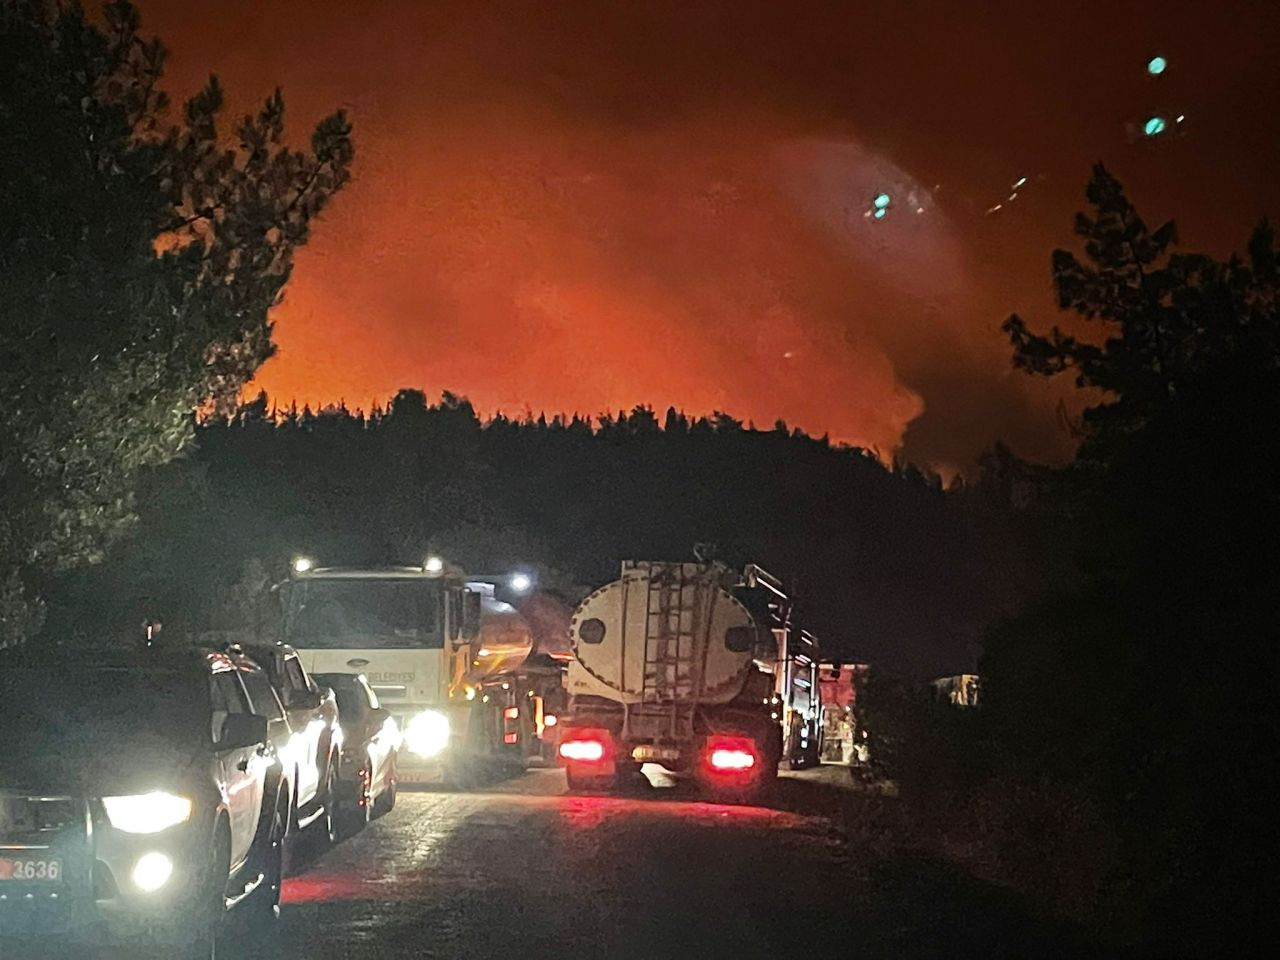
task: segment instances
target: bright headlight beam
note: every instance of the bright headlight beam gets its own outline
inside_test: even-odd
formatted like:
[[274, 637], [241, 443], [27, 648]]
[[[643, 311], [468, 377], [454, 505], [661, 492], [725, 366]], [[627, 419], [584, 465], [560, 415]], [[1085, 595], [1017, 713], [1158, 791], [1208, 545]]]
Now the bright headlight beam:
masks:
[[191, 799], [164, 792], [157, 791], [146, 794], [103, 798], [102, 803], [108, 819], [113, 827], [126, 833], [137, 834], [154, 834], [188, 821], [193, 813]]
[[406, 726], [403, 732], [403, 742], [409, 751], [420, 757], [427, 759], [437, 756], [447, 748], [449, 742], [450, 730], [448, 719], [444, 714], [434, 710], [426, 710], [413, 717]]
[[157, 852], [149, 852], [140, 857], [132, 872], [132, 879], [135, 885], [144, 892], [149, 893], [157, 891], [167, 883], [172, 875], [174, 867], [173, 861], [163, 853]]

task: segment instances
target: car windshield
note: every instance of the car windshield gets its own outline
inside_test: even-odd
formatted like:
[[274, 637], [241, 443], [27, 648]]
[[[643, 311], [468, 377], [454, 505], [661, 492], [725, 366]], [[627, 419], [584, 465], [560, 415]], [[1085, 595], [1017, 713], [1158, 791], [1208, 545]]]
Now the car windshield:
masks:
[[86, 745], [125, 735], [149, 734], [171, 741], [194, 739], [200, 735], [202, 707], [187, 676], [177, 672], [108, 668], [67, 670], [63, 668], [22, 669], [0, 671], [0, 735], [7, 740], [37, 738]]
[[410, 579], [400, 580], [318, 579], [294, 581], [289, 592], [288, 641], [299, 648], [312, 649], [440, 647], [443, 643], [436, 617], [438, 586], [434, 581]]

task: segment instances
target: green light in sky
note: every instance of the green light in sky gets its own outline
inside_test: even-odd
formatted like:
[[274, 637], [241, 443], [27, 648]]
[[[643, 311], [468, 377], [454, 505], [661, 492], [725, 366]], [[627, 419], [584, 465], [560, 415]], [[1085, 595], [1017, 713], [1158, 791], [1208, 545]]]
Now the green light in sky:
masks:
[[1146, 120], [1143, 130], [1146, 136], [1156, 136], [1164, 132], [1167, 125], [1165, 119], [1159, 116], [1152, 116]]
[[881, 211], [888, 207], [891, 199], [888, 193], [880, 193], [873, 199], [873, 205], [877, 211]]
[[1153, 76], [1157, 76], [1163, 73], [1167, 67], [1168, 63], [1166, 59], [1162, 56], [1156, 56], [1151, 59], [1147, 65], [1147, 72]]
[[873, 215], [875, 219], [879, 220], [884, 218], [886, 214], [886, 209], [882, 207], [875, 209]]

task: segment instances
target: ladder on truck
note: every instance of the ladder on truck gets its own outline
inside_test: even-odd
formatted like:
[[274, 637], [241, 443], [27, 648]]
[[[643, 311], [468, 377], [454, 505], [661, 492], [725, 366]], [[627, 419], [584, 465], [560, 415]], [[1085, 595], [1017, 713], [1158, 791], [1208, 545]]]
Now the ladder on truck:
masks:
[[670, 706], [670, 736], [677, 740], [691, 733], [695, 705], [704, 688], [704, 658], [706, 651], [706, 616], [707, 584], [704, 571], [691, 564], [650, 564], [647, 578], [644, 672], [642, 700], [645, 704]]

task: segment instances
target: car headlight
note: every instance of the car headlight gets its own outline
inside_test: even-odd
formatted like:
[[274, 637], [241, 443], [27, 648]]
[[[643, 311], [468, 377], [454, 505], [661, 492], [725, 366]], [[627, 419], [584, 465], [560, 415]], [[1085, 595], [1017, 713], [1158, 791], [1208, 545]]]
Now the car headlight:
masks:
[[433, 710], [426, 710], [414, 716], [407, 725], [403, 733], [403, 741], [408, 750], [422, 758], [430, 758], [438, 755], [448, 747], [450, 731], [448, 718], [441, 712]]
[[174, 869], [174, 864], [171, 858], [162, 853], [153, 851], [143, 855], [137, 862], [132, 873], [133, 882], [143, 892], [152, 893], [158, 890], [166, 884], [172, 876]]
[[146, 794], [103, 798], [102, 802], [108, 819], [113, 827], [127, 833], [136, 834], [154, 834], [188, 821], [192, 815], [193, 805], [189, 798], [158, 791]]

